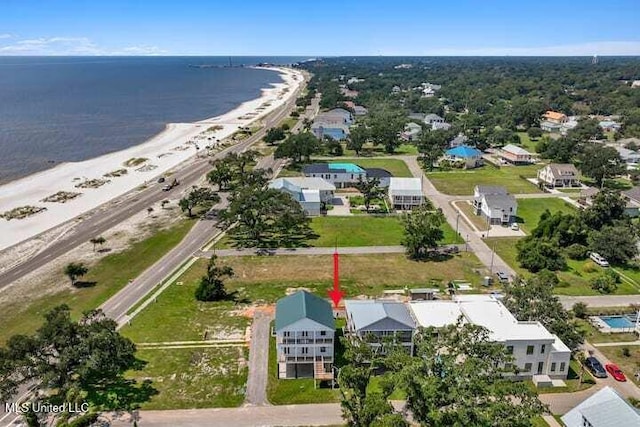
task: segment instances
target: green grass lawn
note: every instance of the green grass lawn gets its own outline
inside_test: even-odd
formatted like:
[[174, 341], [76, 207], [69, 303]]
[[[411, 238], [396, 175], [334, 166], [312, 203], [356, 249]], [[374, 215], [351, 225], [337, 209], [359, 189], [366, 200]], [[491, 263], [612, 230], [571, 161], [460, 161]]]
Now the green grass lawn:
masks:
[[203, 340], [206, 332], [208, 340], [244, 337], [245, 328], [249, 325], [250, 320], [233, 311], [239, 308], [233, 301], [207, 302], [196, 301], [194, 294], [198, 284], [197, 278], [185, 282], [181, 277], [177, 282], [169, 286], [159, 297], [132, 320], [131, 324], [126, 326], [121, 330], [122, 334], [128, 337], [137, 343], [152, 343], [178, 341], [192, 341]]
[[[316, 217], [312, 219], [311, 227], [319, 238], [310, 242], [315, 247], [332, 247], [336, 245], [345, 247], [360, 246], [385, 246], [400, 245], [403, 235], [404, 228], [400, 218], [396, 216], [390, 216], [380, 217], [363, 215], [352, 217]], [[444, 236], [442, 244], [454, 243], [456, 239], [455, 232], [446, 222], [443, 226]]]
[[541, 168], [541, 165], [512, 166], [505, 166], [498, 168], [491, 165], [486, 165], [476, 169], [466, 170], [440, 171], [428, 172], [427, 175], [430, 180], [438, 190], [446, 194], [457, 195], [472, 195], [475, 185], [498, 185], [506, 187], [509, 192], [513, 194], [532, 193], [540, 193], [539, 188], [520, 176], [531, 178], [536, 176], [537, 170]]
[[536, 153], [535, 148], [539, 141], [539, 139], [537, 140], [532, 140], [526, 132], [517, 132], [521, 142], [520, 145], [521, 146], [525, 149], [531, 153]]
[[142, 405], [142, 409], [153, 410], [183, 409], [221, 407], [237, 407], [243, 403], [246, 388], [248, 351], [245, 347], [222, 347], [218, 348], [158, 349], [138, 350], [137, 356], [148, 363], [141, 371], [130, 372], [128, 376], [140, 380], [150, 379], [158, 393]]
[[463, 212], [466, 216], [473, 224], [477, 230], [482, 231], [487, 231], [488, 229], [487, 221], [481, 217], [475, 214], [473, 206], [465, 201], [457, 201], [454, 206], [454, 208], [457, 208]]
[[595, 379], [587, 372], [585, 372], [582, 383], [580, 380], [580, 373], [581, 369], [580, 364], [577, 360], [571, 360], [567, 377], [564, 381], [566, 385], [565, 387], [535, 388], [534, 383], [530, 383], [539, 394], [560, 393], [573, 393], [587, 389], [595, 385]]
[[363, 168], [382, 168], [387, 170], [395, 177], [412, 177], [412, 175], [404, 161], [399, 159], [379, 159], [371, 158], [363, 159], [357, 158], [359, 159], [351, 159], [347, 160]]
[[520, 224], [523, 230], [529, 234], [537, 227], [540, 217], [544, 211], [548, 209], [552, 214], [558, 211], [568, 213], [574, 212], [575, 208], [559, 198], [549, 197], [550, 198], [532, 199], [519, 199], [517, 209], [517, 220]]
[[[360, 156], [367, 157], [385, 156], [396, 155], [417, 155], [418, 153], [417, 147], [413, 144], [406, 143], [400, 145], [395, 151], [395, 152], [391, 154], [384, 152], [384, 147], [380, 146], [374, 146], [370, 144], [366, 144], [361, 151]], [[346, 144], [343, 144], [345, 157], [353, 157], [357, 156], [356, 152], [352, 150], [346, 148]]]
[[[602, 269], [589, 260], [585, 260], [579, 261], [567, 259], [568, 268], [564, 271], [557, 272], [559, 280], [565, 284], [555, 288], [555, 293], [559, 295], [570, 295], [574, 296], [583, 295], [600, 295], [598, 292], [592, 289], [589, 283], [590, 280], [602, 273]], [[517, 261], [517, 255], [516, 242], [520, 239], [516, 238], [490, 238], [485, 240], [491, 249], [495, 249], [496, 253], [520, 275], [524, 277], [531, 275], [528, 271], [520, 267]], [[638, 294], [640, 290], [630, 282], [622, 281], [614, 294], [622, 295]], [[617, 271], [629, 276], [633, 279], [638, 272], [629, 268], [619, 267], [615, 267]]]
[[[403, 254], [340, 255], [340, 269], [341, 287], [346, 291], [348, 298], [360, 295], [381, 296], [384, 290], [431, 286], [445, 288], [447, 281], [459, 279], [467, 281], [480, 289], [481, 276], [473, 270], [483, 267], [474, 254], [464, 252], [443, 261], [411, 261]], [[225, 282], [228, 292], [237, 292], [238, 298], [249, 303], [272, 303], [287, 294], [287, 290], [304, 288], [324, 297], [332, 285], [333, 275], [333, 257], [329, 255], [307, 256], [267, 256], [228, 257], [219, 258], [219, 265], [228, 265], [234, 269], [235, 276]], [[198, 261], [178, 279], [185, 284], [195, 283], [200, 280], [206, 269], [207, 261], [203, 259]], [[138, 337], [144, 337], [143, 333], [138, 333]]]
[[130, 248], [122, 252], [108, 255], [89, 268], [88, 274], [81, 279], [86, 282], [96, 282], [95, 286], [76, 289], [66, 289], [51, 295], [33, 298], [31, 303], [25, 306], [23, 302], [5, 305], [0, 314], [0, 342], [5, 342], [10, 336], [20, 333], [31, 333], [41, 325], [45, 313], [60, 304], [68, 304], [71, 308], [74, 315], [78, 316], [84, 311], [96, 308], [121, 289], [131, 280], [135, 278], [180, 242], [196, 221], [190, 220], [183, 220], [169, 228], [155, 232], [152, 236], [146, 239], [132, 244]]

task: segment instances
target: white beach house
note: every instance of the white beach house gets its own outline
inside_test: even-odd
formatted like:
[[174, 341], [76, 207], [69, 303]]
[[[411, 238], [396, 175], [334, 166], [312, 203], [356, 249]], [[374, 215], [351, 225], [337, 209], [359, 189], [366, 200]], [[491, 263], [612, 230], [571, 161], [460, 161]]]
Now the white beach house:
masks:
[[367, 175], [366, 171], [362, 168], [352, 163], [315, 163], [304, 166], [302, 173], [307, 177], [321, 178], [331, 183], [337, 188], [344, 188], [351, 187], [361, 179], [366, 179]]
[[312, 378], [324, 380], [333, 378], [334, 349], [335, 323], [332, 308], [328, 301], [306, 291], [299, 291], [277, 301], [275, 326], [278, 372], [278, 377], [282, 379], [301, 378]]
[[478, 185], [474, 187], [474, 194], [473, 205], [475, 214], [481, 216], [490, 224], [509, 224], [515, 221], [517, 213], [517, 202], [514, 196], [508, 194], [505, 187], [499, 186]]
[[271, 181], [267, 187], [278, 190], [288, 194], [299, 203], [307, 215], [313, 216], [320, 215], [322, 210], [332, 201], [336, 187], [329, 182], [321, 178], [305, 177], [287, 177], [283, 178], [278, 178]]
[[389, 183], [388, 192], [391, 203], [395, 209], [407, 210], [420, 205], [424, 203], [424, 196], [422, 188], [422, 182], [420, 178], [407, 178], [391, 177]]

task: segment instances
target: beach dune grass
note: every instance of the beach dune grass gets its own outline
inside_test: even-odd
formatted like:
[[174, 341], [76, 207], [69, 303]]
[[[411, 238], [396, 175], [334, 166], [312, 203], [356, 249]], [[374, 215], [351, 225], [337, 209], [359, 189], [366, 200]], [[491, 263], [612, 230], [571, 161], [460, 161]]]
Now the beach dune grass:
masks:
[[4, 343], [10, 337], [15, 334], [31, 334], [42, 324], [44, 314], [59, 304], [68, 304], [71, 308], [74, 316], [78, 316], [84, 311], [96, 308], [121, 289], [132, 279], [136, 277], [158, 260], [172, 248], [178, 244], [191, 228], [195, 221], [190, 220], [182, 220], [169, 228], [157, 231], [152, 236], [132, 244], [130, 248], [122, 252], [108, 255], [90, 267], [87, 275], [83, 277], [83, 281], [96, 283], [95, 286], [78, 289], [65, 288], [64, 290], [48, 295], [33, 298], [29, 303], [19, 302], [7, 303], [0, 313], [0, 343]]

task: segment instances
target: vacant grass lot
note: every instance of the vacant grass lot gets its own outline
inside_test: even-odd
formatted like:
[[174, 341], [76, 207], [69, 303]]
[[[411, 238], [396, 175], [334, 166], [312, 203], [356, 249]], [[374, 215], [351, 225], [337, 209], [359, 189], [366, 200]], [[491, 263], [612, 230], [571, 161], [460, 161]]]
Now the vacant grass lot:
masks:
[[506, 187], [509, 192], [513, 194], [534, 193], [542, 192], [534, 185], [528, 181], [520, 177], [520, 175], [529, 178], [535, 177], [540, 165], [514, 166], [504, 166], [500, 168], [490, 165], [486, 165], [477, 169], [428, 172], [427, 175], [429, 179], [435, 186], [440, 191], [446, 194], [455, 195], [469, 195], [473, 194], [473, 190], [476, 185], [500, 185]]
[[529, 234], [537, 227], [541, 215], [548, 209], [552, 214], [559, 211], [561, 212], [568, 213], [575, 211], [575, 208], [565, 201], [558, 198], [550, 197], [549, 198], [533, 199], [518, 199], [517, 215], [517, 220], [523, 230]]
[[[361, 151], [360, 156], [365, 157], [389, 156], [394, 155], [417, 155], [418, 153], [417, 147], [412, 144], [406, 143], [400, 145], [395, 151], [395, 152], [391, 154], [384, 151], [384, 147], [380, 146], [374, 146], [371, 144], [366, 144]], [[357, 156], [356, 152], [352, 150], [346, 148], [346, 144], [343, 144], [344, 152], [344, 157], [353, 157]]]
[[[601, 295], [592, 289], [589, 283], [590, 279], [597, 277], [603, 270], [590, 260], [575, 261], [567, 259], [568, 266], [567, 270], [558, 272], [558, 277], [566, 285], [555, 288], [555, 293], [561, 295]], [[496, 253], [520, 275], [525, 277], [532, 274], [520, 267], [517, 261], [517, 251], [515, 245], [519, 238], [490, 238], [485, 240], [491, 249], [495, 249]], [[618, 286], [617, 291], [613, 294], [623, 295], [636, 294], [640, 292], [640, 288], [624, 279]], [[633, 280], [638, 273], [630, 268], [615, 267], [616, 271], [628, 276]]]
[[539, 141], [539, 139], [533, 140], [531, 140], [531, 139], [526, 132], [519, 132], [517, 133], [519, 137], [521, 142], [520, 145], [521, 146], [525, 149], [531, 153], [536, 153], [536, 152], [535, 148]]
[[152, 397], [149, 402], [142, 405], [142, 409], [156, 410], [225, 407], [236, 407], [243, 404], [247, 378], [247, 371], [248, 350], [244, 347], [222, 347], [220, 348], [158, 349], [138, 350], [137, 357], [149, 363], [141, 371], [133, 372], [128, 376], [141, 380], [150, 379], [158, 394]]
[[[617, 364], [625, 374], [628, 380], [633, 381], [636, 385], [640, 385], [640, 383], [635, 376], [636, 373], [640, 371], [640, 346], [614, 346], [612, 347], [598, 347], [599, 350], [611, 361]], [[624, 356], [624, 348], [629, 349], [629, 356]]]
[[[419, 262], [410, 260], [402, 254], [358, 255], [341, 255], [340, 260], [341, 285], [349, 297], [360, 295], [381, 296], [384, 289], [402, 289], [406, 287], [444, 286], [450, 280], [463, 279], [479, 287], [481, 278], [473, 269], [483, 268], [473, 253], [461, 253], [445, 261], [431, 261]], [[333, 271], [333, 259], [331, 255], [309, 256], [292, 255], [267, 257], [256, 256], [219, 258], [219, 265], [229, 265], [235, 270], [235, 277], [226, 282], [227, 291], [237, 291], [237, 297], [250, 303], [259, 302], [272, 303], [286, 294], [287, 288], [304, 288], [323, 296], [332, 285]], [[178, 280], [186, 284], [198, 281], [206, 270], [207, 260], [201, 259]]]
[[147, 239], [134, 243], [128, 250], [106, 256], [95, 265], [90, 267], [87, 275], [81, 279], [86, 282], [96, 282], [95, 286], [76, 289], [66, 289], [52, 295], [34, 298], [31, 304], [25, 307], [23, 303], [5, 305], [0, 314], [0, 342], [5, 342], [10, 336], [20, 333], [31, 333], [42, 324], [43, 316], [47, 311], [60, 304], [68, 304], [71, 308], [74, 315], [78, 316], [84, 311], [96, 308], [121, 289], [132, 279], [136, 277], [158, 260], [181, 241], [195, 222], [191, 220], [184, 220], [171, 227], [157, 232]]
[[[383, 246], [400, 245], [403, 235], [404, 228], [400, 216], [389, 216], [381, 217], [361, 215], [355, 217], [316, 217], [312, 219], [311, 227], [320, 237], [310, 242], [315, 247], [332, 247], [336, 245], [345, 247], [360, 246]], [[444, 235], [443, 244], [450, 244], [456, 241], [455, 232], [446, 222], [443, 226]]]
[[203, 340], [207, 332], [207, 340], [244, 338], [245, 328], [251, 323], [249, 319], [234, 311], [239, 309], [233, 301], [210, 302], [201, 302], [196, 300], [194, 294], [200, 279], [195, 277], [191, 281], [185, 282], [181, 279], [167, 288], [156, 300], [132, 320], [131, 324], [124, 327], [120, 332], [137, 343], [152, 343], [178, 341], [192, 341]]

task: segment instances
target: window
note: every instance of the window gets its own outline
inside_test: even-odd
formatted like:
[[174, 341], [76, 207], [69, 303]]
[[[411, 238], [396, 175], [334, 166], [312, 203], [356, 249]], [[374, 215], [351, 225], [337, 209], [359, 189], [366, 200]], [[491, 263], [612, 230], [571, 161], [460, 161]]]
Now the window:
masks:
[[530, 372], [532, 367], [532, 363], [525, 363], [523, 371], [526, 372]]
[[309, 348], [307, 347], [302, 347], [301, 350], [301, 354], [308, 354], [309, 352]]
[[291, 336], [291, 332], [289, 331], [284, 331], [283, 336], [285, 337], [289, 337]]
[[288, 347], [284, 347], [284, 354], [286, 355], [290, 354], [290, 348]]
[[351, 179], [354, 179], [354, 174], [351, 174]]
[[538, 374], [542, 374], [544, 366], [544, 362], [538, 362], [537, 373]]
[[552, 362], [551, 365], [551, 372], [555, 372], [556, 370], [556, 362]]
[[338, 175], [337, 177], [337, 174], [334, 174], [334, 179], [337, 179]]
[[326, 347], [320, 347], [320, 351], [321, 353], [325, 353], [326, 351]]
[[326, 334], [326, 331], [320, 331], [320, 335], [323, 336], [327, 335]]
[[565, 368], [565, 364], [566, 366], [565, 362], [561, 362], [559, 371], [562, 372], [564, 372]]
[[545, 352], [546, 346], [547, 345], [543, 344], [541, 346], [541, 354], [544, 354]]
[[527, 347], [526, 354], [528, 355], [532, 355], [534, 352], [534, 346], [532, 345], [528, 346]]
[[308, 337], [308, 333], [309, 335], [308, 331], [303, 331], [302, 333], [302, 337]]
[[507, 346], [506, 349], [507, 349], [507, 353], [509, 354], [513, 354], [514, 347], [512, 346]]

